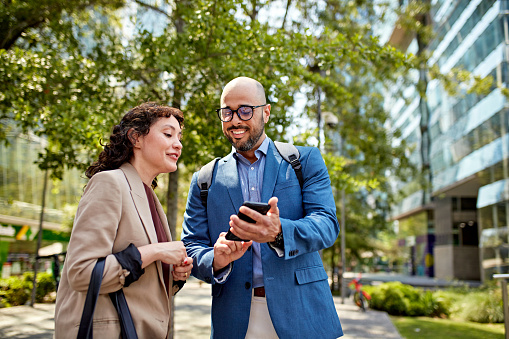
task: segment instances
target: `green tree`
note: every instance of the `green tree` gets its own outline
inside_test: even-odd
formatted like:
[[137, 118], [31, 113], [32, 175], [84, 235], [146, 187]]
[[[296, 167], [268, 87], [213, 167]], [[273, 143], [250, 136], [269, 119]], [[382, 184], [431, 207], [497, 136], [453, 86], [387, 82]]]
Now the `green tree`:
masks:
[[[389, 5], [383, 2], [355, 1], [330, 1], [319, 2], [299, 2], [299, 7], [310, 26], [319, 28], [316, 40], [334, 42], [337, 53], [330, 53], [326, 50], [309, 55], [308, 67], [311, 89], [308, 93], [308, 115], [314, 120], [324, 125], [325, 139], [320, 141], [327, 154], [326, 159], [333, 186], [337, 192], [338, 216], [340, 216], [340, 191], [346, 191], [346, 248], [349, 261], [360, 261], [362, 252], [375, 250], [378, 232], [390, 229], [387, 219], [390, 204], [394, 194], [389, 184], [387, 173], [392, 172], [402, 175], [413, 170], [404, 155], [405, 144], [394, 145], [393, 141], [398, 135], [398, 131], [391, 132], [387, 128], [390, 118], [384, 106], [384, 91], [394, 85], [413, 65], [413, 55], [405, 55], [389, 45], [384, 45], [375, 34], [373, 23], [383, 23]], [[333, 266], [337, 264], [340, 247], [339, 238], [336, 245], [324, 252], [325, 260]], [[295, 141], [305, 143], [310, 135], [317, 136], [318, 130], [312, 130]], [[329, 123], [331, 115], [336, 118]]]
[[[347, 145], [342, 153], [326, 157], [334, 187], [339, 190], [345, 188], [349, 194], [349, 206], [359, 206], [347, 212], [352, 235], [373, 235], [384, 226], [384, 196], [377, 196], [375, 205], [366, 203], [365, 198], [373, 188], [386, 191], [386, 170], [404, 168], [405, 160], [399, 148], [392, 147], [392, 135], [383, 127], [387, 120], [381, 88], [390, 85], [411, 64], [406, 56], [392, 47], [383, 45], [374, 34], [370, 22], [383, 19], [371, 1], [234, 1], [218, 0], [146, 2], [142, 0], [130, 1], [48, 1], [24, 1], [26, 12], [18, 2], [1, 2], [0, 21], [9, 33], [31, 13], [42, 14], [37, 25], [24, 25], [11, 44], [5, 43], [0, 51], [0, 119], [14, 123], [25, 131], [32, 130], [48, 139], [49, 145], [39, 161], [41, 168], [49, 168], [57, 178], [67, 166], [84, 168], [95, 158], [100, 147], [99, 141], [126, 110], [141, 101], [154, 100], [181, 108], [185, 112], [186, 126], [181, 171], [170, 175], [168, 194], [165, 198], [170, 213], [178, 211], [175, 183], [188, 181], [189, 174], [214, 157], [228, 153], [230, 147], [224, 139], [214, 109], [218, 104], [222, 86], [234, 77], [242, 75], [258, 79], [265, 85], [272, 112], [267, 134], [274, 139], [288, 138], [288, 133], [297, 113], [316, 121], [326, 110], [339, 118], [337, 131]], [[297, 135], [295, 143], [308, 144], [316, 131]], [[133, 28], [125, 35], [121, 24], [127, 16]], [[177, 213], [168, 217], [175, 235]], [[302, 92], [308, 99], [302, 104], [296, 100]], [[330, 140], [320, 140], [325, 146], [333, 144]], [[366, 218], [367, 210], [373, 210], [372, 218]], [[4, 133], [9, 124], [2, 124]]]
[[114, 32], [114, 18], [110, 13], [123, 3], [119, 1], [2, 1], [0, 5], [0, 25], [2, 29], [0, 55], [0, 118], [1, 122], [0, 138], [4, 138], [11, 128], [20, 128], [22, 132], [32, 131], [37, 135], [46, 137], [49, 143], [44, 154], [40, 155], [39, 164], [42, 169], [51, 169], [54, 177], [60, 177], [65, 168], [78, 167], [82, 168], [93, 159], [99, 146], [99, 141], [118, 116], [119, 110], [129, 105], [115, 92], [119, 89], [112, 85], [111, 76], [122, 82], [122, 71], [113, 65], [125, 62], [119, 37]]

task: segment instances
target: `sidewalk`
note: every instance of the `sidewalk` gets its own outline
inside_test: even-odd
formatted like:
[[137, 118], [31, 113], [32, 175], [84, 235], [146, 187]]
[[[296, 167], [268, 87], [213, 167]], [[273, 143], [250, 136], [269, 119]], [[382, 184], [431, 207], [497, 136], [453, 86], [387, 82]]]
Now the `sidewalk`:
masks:
[[[175, 299], [175, 339], [205, 339], [210, 337], [210, 307], [211, 303], [210, 290], [210, 285], [203, 283], [201, 285], [195, 280], [190, 280], [186, 285], [184, 289], [178, 293]], [[401, 337], [387, 314], [388, 313], [370, 310], [363, 312], [354, 304], [351, 298], [345, 299], [345, 304], [341, 304], [341, 297], [334, 297], [334, 301], [343, 327], [344, 335], [342, 338], [347, 339], [381, 338], [388, 339], [401, 339]]]
[[[175, 298], [175, 339], [205, 339], [210, 337], [210, 309], [211, 305], [210, 286], [204, 283], [200, 284], [197, 280], [191, 279]], [[52, 339], [54, 330], [54, 304], [36, 304], [34, 308], [27, 306], [20, 306], [0, 309], [0, 338], [33, 339]], [[345, 304], [341, 304], [341, 298], [335, 297], [334, 299], [343, 328], [345, 339], [381, 338], [390, 339], [402, 339], [388, 316], [385, 312], [372, 311], [362, 312], [354, 305], [351, 299], [345, 299]]]

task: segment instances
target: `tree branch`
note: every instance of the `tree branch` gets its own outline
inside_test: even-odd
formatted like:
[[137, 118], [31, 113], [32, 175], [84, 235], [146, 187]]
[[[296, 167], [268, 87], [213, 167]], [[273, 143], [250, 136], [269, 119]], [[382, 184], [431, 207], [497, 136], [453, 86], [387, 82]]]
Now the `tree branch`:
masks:
[[30, 23], [26, 23], [25, 25], [17, 25], [20, 27], [15, 27], [11, 29], [10, 28], [6, 34], [5, 33], [5, 38], [1, 41], [0, 42], [0, 49], [2, 49], [9, 50], [15, 43], [19, 37], [21, 37], [22, 33], [26, 31], [27, 29], [32, 28], [36, 28], [46, 20], [43, 17], [42, 19], [36, 20]]
[[155, 11], [165, 16], [169, 19], [172, 19], [172, 17], [167, 13], [163, 10], [156, 6], [145, 3], [140, 0], [134, 0], [134, 2], [143, 7], [145, 7]]
[[284, 30], [285, 28], [286, 21], [287, 17], [292, 1], [293, 0], [287, 0], [287, 3], [285, 13], [284, 15], [282, 24], [281, 29]]

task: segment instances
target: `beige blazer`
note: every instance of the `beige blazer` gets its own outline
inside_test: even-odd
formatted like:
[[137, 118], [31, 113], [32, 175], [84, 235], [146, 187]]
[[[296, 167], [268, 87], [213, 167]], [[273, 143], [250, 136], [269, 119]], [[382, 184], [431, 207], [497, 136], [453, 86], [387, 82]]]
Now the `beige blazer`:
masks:
[[[121, 252], [132, 242], [136, 247], [158, 242], [143, 183], [134, 167], [127, 162], [116, 170], [106, 171], [95, 174], [90, 180], [79, 203], [63, 269], [56, 300], [55, 319], [55, 338], [76, 338], [92, 270], [98, 258], [106, 257], [102, 284], [94, 315], [94, 323], [93, 334], [95, 338], [120, 338], [120, 328], [117, 314], [108, 294], [122, 288], [128, 272], [122, 268], [112, 253]], [[139, 338], [167, 338], [169, 332], [170, 310], [170, 298], [165, 289], [161, 264], [159, 260], [146, 267], [145, 272], [139, 280], [123, 289]], [[154, 193], [156, 206], [168, 239], [171, 239], [168, 222], [160, 203]], [[173, 279], [170, 274], [170, 287]]]

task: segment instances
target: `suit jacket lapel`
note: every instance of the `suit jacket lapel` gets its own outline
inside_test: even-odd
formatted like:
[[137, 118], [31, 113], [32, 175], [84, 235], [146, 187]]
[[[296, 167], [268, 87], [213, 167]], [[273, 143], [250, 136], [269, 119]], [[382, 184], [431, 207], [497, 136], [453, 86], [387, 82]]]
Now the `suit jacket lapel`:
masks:
[[[150, 243], [158, 243], [157, 237], [153, 223], [149, 205], [147, 199], [143, 183], [136, 170], [130, 163], [124, 163], [120, 168], [124, 173], [131, 189], [131, 195], [133, 199], [134, 204], [139, 215], [143, 225], [146, 233], [149, 239]], [[163, 220], [164, 218], [160, 218]]]
[[243, 202], [242, 190], [241, 188], [239, 176], [238, 177], [237, 163], [232, 153], [224, 158], [224, 166], [222, 166], [222, 170], [220, 174], [218, 167], [218, 173], [221, 177], [222, 182], [226, 187], [228, 191], [230, 199], [234, 207], [235, 211], [238, 211]]
[[264, 171], [262, 188], [261, 197], [262, 202], [267, 202], [273, 195], [274, 190], [277, 178], [277, 174], [283, 160], [276, 149], [272, 141], [270, 142], [265, 161], [265, 167]]
[[[131, 189], [131, 194], [134, 204], [142, 223], [150, 243], [158, 243], [157, 235], [155, 229], [152, 218], [146, 192], [145, 191], [144, 185], [135, 168], [129, 163], [125, 163], [120, 168], [124, 173]], [[169, 230], [168, 223], [158, 199], [155, 199], [156, 204], [159, 216], [167, 234], [169, 241], [171, 241], [171, 236]], [[161, 263], [159, 262], [155, 262], [161, 284], [164, 286], [164, 281]], [[172, 276], [170, 274], [170, 285], [172, 280], [171, 281]], [[152, 195], [156, 195], [153, 191]]]

